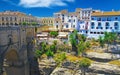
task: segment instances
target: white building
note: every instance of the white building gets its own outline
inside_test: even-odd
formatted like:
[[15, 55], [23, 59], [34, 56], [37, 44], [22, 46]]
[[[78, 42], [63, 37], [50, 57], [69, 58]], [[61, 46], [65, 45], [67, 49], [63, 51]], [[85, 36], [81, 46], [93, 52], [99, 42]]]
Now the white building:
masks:
[[57, 28], [59, 30], [68, 30], [75, 29], [79, 31], [80, 29], [81, 24], [80, 26], [81, 22], [83, 26], [83, 22], [84, 20], [84, 24], [85, 26], [87, 22], [88, 24], [88, 22], [91, 18], [92, 8], [80, 9], [82, 8], [77, 8], [75, 12], [68, 12], [67, 10], [63, 10], [59, 12], [55, 13], [54, 12], [55, 24], [54, 22], [55, 28]]
[[90, 38], [96, 38], [96, 39], [100, 36], [104, 36], [104, 32], [115, 32], [119, 34], [120, 32], [120, 11], [111, 11], [109, 12], [96, 12], [92, 13], [91, 20], [91, 22], [90, 20], [88, 27], [89, 25], [89, 30], [87, 35], [89, 39]]

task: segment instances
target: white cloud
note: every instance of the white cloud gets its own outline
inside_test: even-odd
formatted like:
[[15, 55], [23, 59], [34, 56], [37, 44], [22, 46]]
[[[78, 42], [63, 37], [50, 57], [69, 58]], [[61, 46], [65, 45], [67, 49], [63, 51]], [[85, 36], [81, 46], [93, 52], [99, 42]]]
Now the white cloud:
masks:
[[66, 6], [67, 4], [67, 2], [74, 2], [76, 0], [20, 0], [19, 6], [20, 5], [24, 7], [30, 8], [31, 7], [45, 7], [58, 6]]

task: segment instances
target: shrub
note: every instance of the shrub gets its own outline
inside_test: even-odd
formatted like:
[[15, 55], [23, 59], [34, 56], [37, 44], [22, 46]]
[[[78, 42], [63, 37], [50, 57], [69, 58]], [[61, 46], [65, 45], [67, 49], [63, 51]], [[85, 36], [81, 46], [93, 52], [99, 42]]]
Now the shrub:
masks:
[[50, 36], [55, 37], [59, 36], [58, 35], [58, 32], [56, 31], [52, 31], [51, 33], [50, 31]]
[[36, 50], [35, 52], [35, 56], [36, 58], [40, 58], [42, 54], [42, 51], [40, 50]]

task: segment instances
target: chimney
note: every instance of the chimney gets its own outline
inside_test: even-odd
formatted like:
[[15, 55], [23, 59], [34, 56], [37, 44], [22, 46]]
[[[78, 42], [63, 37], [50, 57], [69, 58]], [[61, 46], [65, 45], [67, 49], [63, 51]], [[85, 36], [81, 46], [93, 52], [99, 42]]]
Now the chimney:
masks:
[[112, 12], [114, 12], [114, 9], [112, 9]]

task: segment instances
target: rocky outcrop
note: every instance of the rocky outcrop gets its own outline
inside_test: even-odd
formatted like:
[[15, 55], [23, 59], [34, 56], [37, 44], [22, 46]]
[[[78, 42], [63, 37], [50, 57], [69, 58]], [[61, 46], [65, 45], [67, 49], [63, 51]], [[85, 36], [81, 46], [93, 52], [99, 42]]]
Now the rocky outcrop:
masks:
[[54, 60], [52, 59], [41, 59], [43, 60], [39, 61], [39, 65], [40, 75], [50, 75], [55, 68], [56, 68], [56, 64]]
[[88, 52], [87, 54], [86, 52], [86, 57], [87, 57], [96, 61], [102, 62], [106, 62], [114, 59], [117, 59], [115, 55], [108, 53], [102, 53], [92, 52]]
[[105, 63], [96, 62], [92, 63], [90, 67], [89, 66], [90, 72], [99, 73], [107, 74], [114, 75], [120, 75], [120, 67], [116, 66], [117, 65], [112, 65], [108, 63]]

